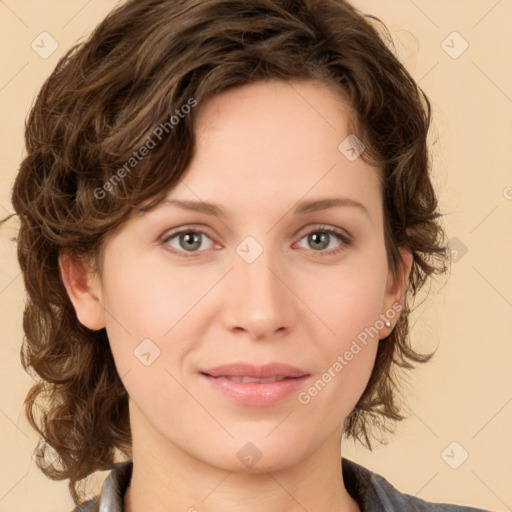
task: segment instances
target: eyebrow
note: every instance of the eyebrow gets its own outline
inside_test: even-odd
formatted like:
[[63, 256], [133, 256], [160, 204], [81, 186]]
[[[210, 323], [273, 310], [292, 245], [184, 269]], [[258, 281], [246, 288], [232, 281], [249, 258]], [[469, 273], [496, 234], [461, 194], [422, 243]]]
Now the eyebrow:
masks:
[[[369, 212], [365, 205], [360, 202], [350, 198], [344, 197], [332, 197], [306, 201], [302, 201], [298, 203], [293, 210], [293, 215], [302, 215], [313, 212], [320, 211], [335, 207], [355, 207], [370, 217]], [[183, 200], [171, 198], [166, 198], [162, 203], [178, 207], [182, 209], [198, 212], [222, 218], [227, 216], [223, 207], [218, 204], [201, 201]]]

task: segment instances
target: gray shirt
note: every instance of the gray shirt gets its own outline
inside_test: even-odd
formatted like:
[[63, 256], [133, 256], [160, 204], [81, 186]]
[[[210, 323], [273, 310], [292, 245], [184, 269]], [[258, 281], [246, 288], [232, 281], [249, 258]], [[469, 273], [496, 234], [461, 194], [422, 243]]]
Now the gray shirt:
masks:
[[[346, 490], [357, 502], [362, 512], [421, 512], [425, 511], [438, 512], [491, 512], [487, 510], [451, 504], [427, 502], [417, 497], [399, 492], [383, 477], [348, 459], [342, 457], [342, 472]], [[100, 495], [86, 502], [80, 507], [75, 508], [72, 512], [124, 512], [124, 495], [131, 479], [133, 465], [131, 460], [114, 465], [112, 470], [102, 485]]]

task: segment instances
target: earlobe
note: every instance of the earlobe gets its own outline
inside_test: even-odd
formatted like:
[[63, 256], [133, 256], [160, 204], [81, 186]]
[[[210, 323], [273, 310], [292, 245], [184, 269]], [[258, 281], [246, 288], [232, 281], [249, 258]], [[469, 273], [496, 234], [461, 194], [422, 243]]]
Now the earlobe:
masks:
[[105, 327], [105, 322], [104, 309], [102, 305], [102, 301], [101, 288], [95, 274], [92, 273], [89, 265], [80, 259], [74, 257], [67, 253], [61, 253], [59, 256], [59, 265], [61, 277], [69, 298], [73, 305], [79, 322], [86, 327], [92, 330], [98, 330]]

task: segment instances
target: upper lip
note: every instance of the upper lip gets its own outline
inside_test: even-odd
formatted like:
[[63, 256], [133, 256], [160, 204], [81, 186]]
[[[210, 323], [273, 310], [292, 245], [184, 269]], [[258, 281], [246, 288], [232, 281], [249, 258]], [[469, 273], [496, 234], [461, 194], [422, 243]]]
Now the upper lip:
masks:
[[275, 362], [258, 366], [248, 363], [236, 363], [226, 364], [201, 370], [201, 373], [206, 374], [213, 377], [230, 376], [259, 378], [280, 377], [286, 377], [295, 378], [310, 375], [305, 371], [293, 366], [283, 363]]

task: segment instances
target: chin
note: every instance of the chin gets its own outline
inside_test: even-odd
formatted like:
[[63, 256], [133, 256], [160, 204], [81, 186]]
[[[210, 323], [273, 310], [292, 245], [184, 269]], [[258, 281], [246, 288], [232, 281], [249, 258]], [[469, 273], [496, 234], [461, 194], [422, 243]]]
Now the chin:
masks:
[[297, 463], [301, 458], [301, 454], [297, 449], [297, 444], [293, 442], [293, 438], [288, 436], [288, 442], [277, 436], [273, 438], [267, 434], [272, 430], [265, 429], [265, 432], [257, 436], [246, 435], [241, 438], [231, 439], [229, 443], [223, 445], [222, 443], [216, 444], [215, 452], [208, 450], [209, 457], [209, 463], [227, 471], [252, 474], [283, 470]]

